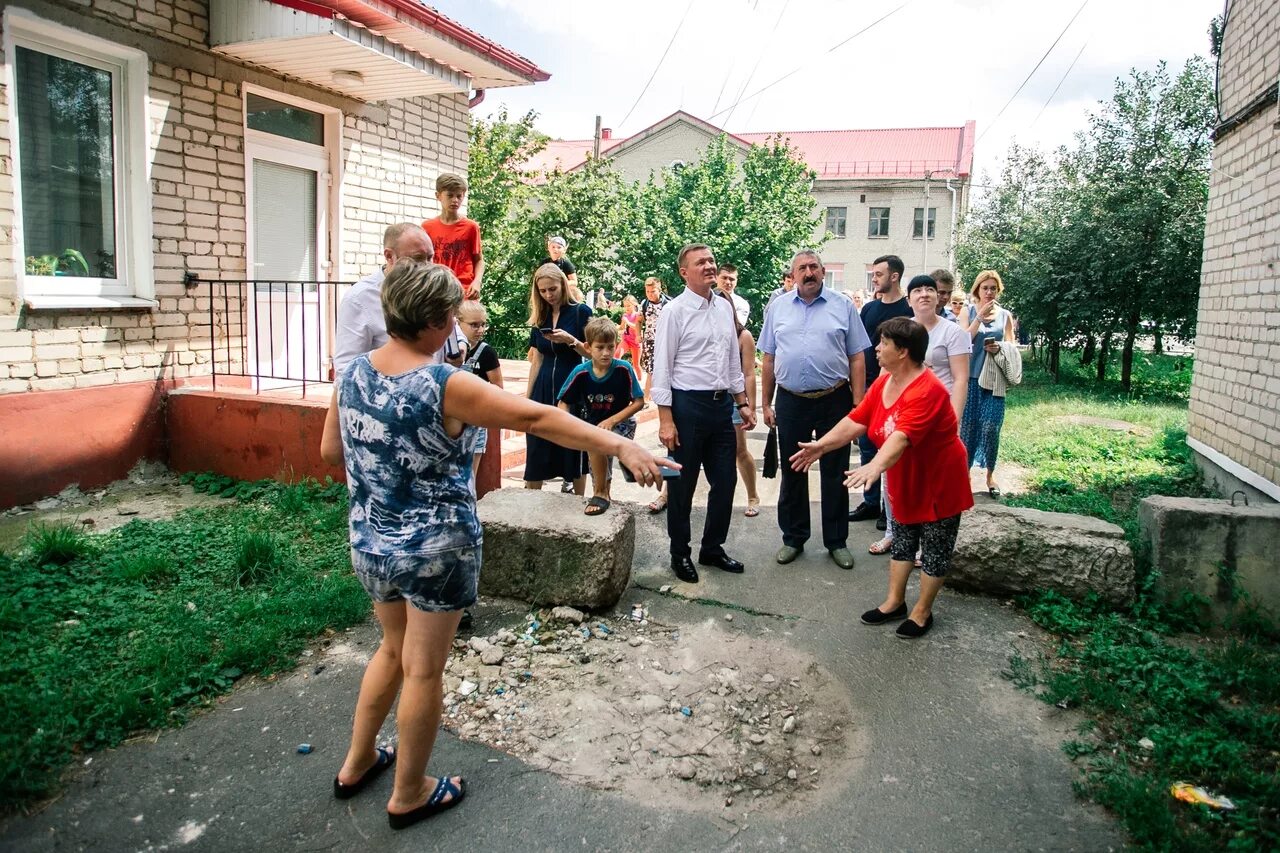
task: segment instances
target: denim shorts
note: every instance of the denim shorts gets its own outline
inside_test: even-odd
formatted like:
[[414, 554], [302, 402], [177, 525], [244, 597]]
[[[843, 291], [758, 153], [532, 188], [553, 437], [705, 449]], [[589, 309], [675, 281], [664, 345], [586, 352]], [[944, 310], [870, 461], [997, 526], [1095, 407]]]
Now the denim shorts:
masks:
[[478, 437], [474, 452], [477, 455], [482, 455], [486, 452], [487, 446], [487, 438], [488, 432], [487, 428], [477, 428], [478, 432]]
[[430, 554], [378, 555], [351, 550], [352, 563], [357, 578], [374, 601], [385, 603], [406, 599], [416, 609], [427, 612], [445, 612], [461, 610], [475, 604], [478, 592], [478, 580], [482, 554], [482, 544]]

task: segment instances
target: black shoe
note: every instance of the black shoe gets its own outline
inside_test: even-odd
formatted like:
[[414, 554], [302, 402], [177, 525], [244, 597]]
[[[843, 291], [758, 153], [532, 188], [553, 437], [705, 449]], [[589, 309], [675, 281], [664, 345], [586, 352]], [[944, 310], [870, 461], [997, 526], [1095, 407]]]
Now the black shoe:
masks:
[[469, 609], [463, 611], [458, 628], [459, 631], [470, 631], [473, 627], [474, 619], [471, 611]]
[[886, 514], [880, 514], [877, 519], [875, 527], [879, 531], [887, 531], [888, 523]]
[[931, 628], [934, 620], [931, 613], [922, 627], [910, 618], [903, 622], [896, 630], [896, 636], [900, 638], [909, 639], [914, 639], [924, 636]]
[[859, 522], [874, 519], [880, 516], [879, 507], [868, 504], [864, 501], [847, 515], [850, 522]]
[[700, 565], [715, 567], [729, 573], [742, 574], [745, 569], [744, 565], [725, 554], [715, 556], [699, 555], [698, 561]]
[[861, 622], [868, 625], [877, 625], [906, 618], [908, 611], [905, 602], [891, 612], [886, 613], [882, 611], [877, 607], [863, 613], [860, 618]]
[[671, 559], [671, 569], [679, 580], [690, 583], [699, 583], [699, 575], [691, 560], [688, 556], [679, 557], [673, 556]]

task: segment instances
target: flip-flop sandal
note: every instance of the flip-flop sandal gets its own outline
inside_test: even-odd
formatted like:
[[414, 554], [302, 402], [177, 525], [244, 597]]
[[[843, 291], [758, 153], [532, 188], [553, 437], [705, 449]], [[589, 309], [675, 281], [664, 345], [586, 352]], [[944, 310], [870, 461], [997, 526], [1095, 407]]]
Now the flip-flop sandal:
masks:
[[611, 505], [610, 500], [596, 496], [589, 499], [583, 513], [589, 516], [597, 516], [604, 513]]
[[656, 514], [666, 510], [668, 499], [664, 496], [659, 497], [647, 505], [647, 509], [650, 514]]
[[988, 489], [989, 495], [994, 499], [998, 499], [1002, 496], [1002, 492], [999, 486], [989, 486]]
[[882, 555], [890, 552], [893, 540], [889, 537], [885, 537], [871, 544], [868, 548], [869, 553], [875, 555]]
[[744, 516], [749, 517], [755, 517], [759, 515], [759, 499], [749, 499], [747, 508], [744, 511]]
[[[466, 781], [459, 777], [459, 784], [455, 785], [449, 777], [440, 777], [434, 791], [425, 804], [409, 812], [398, 814], [388, 812], [388, 819], [390, 827], [397, 830], [406, 828], [455, 806], [466, 796]], [[450, 800], [443, 798], [451, 794]]]
[[395, 763], [396, 757], [395, 748], [389, 745], [377, 747], [378, 757], [372, 767], [357, 781], [349, 784], [342, 784], [335, 775], [333, 786], [334, 796], [339, 799], [350, 799], [362, 791], [380, 775]]

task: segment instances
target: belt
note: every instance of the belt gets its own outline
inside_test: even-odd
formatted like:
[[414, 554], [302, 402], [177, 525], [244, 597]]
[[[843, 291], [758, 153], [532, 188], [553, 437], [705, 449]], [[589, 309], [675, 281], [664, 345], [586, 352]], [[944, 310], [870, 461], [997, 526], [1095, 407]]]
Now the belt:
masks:
[[732, 396], [732, 392], [726, 389], [712, 390], [706, 390], [698, 389], [694, 390], [680, 389], [672, 388], [673, 392], [678, 391], [681, 393], [702, 396], [718, 401]]
[[816, 399], [824, 397], [839, 390], [848, 385], [847, 379], [831, 387], [821, 390], [802, 392], [792, 391], [785, 388], [780, 389], [791, 395], [808, 399]]

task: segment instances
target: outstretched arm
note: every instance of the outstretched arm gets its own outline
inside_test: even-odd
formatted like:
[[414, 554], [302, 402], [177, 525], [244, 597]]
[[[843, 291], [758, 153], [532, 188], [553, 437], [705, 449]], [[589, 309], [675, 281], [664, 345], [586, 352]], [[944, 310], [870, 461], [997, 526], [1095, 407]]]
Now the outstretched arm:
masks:
[[797, 452], [790, 457], [791, 467], [798, 472], [806, 472], [822, 455], [849, 444], [859, 438], [867, 432], [867, 427], [846, 417], [841, 419], [830, 431], [816, 441], [799, 443]]

